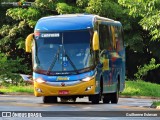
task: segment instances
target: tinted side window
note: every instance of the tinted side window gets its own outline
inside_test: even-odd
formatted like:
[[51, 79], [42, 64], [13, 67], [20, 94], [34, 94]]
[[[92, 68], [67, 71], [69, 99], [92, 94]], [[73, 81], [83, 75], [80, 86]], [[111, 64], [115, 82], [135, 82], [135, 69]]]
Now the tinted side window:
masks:
[[112, 38], [111, 36], [112, 41], [111, 39], [112, 43], [112, 46], [113, 50], [119, 51], [123, 49], [123, 38], [122, 27], [118, 26], [111, 26], [111, 34]]
[[112, 44], [113, 50], [116, 50], [117, 45], [116, 47], [117, 38], [117, 34], [116, 27], [115, 26], [111, 26], [111, 31], [112, 35], [111, 33], [112, 37]]
[[119, 51], [123, 49], [123, 38], [122, 27], [117, 27], [117, 36], [118, 34], [117, 41], [117, 51]]
[[103, 24], [99, 25], [99, 33], [100, 45], [100, 49], [103, 50], [104, 49], [108, 49], [106, 50], [112, 49], [111, 46], [112, 48], [111, 43], [111, 34], [110, 36], [111, 31], [109, 26], [105, 25], [101, 25]]

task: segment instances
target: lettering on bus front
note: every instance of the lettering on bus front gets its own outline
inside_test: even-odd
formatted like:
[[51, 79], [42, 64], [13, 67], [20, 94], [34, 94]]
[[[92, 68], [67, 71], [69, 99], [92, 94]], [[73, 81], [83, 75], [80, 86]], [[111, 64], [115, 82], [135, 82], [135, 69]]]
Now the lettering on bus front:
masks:
[[69, 80], [69, 77], [63, 77], [59, 76], [58, 78], [57, 76], [57, 80]]

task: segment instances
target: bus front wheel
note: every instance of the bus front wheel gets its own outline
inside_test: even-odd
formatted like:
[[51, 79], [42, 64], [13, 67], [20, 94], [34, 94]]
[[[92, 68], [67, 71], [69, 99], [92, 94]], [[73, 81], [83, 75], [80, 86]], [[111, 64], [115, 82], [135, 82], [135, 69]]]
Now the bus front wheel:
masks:
[[43, 102], [46, 103], [57, 103], [57, 97], [53, 96], [44, 96], [43, 98]]

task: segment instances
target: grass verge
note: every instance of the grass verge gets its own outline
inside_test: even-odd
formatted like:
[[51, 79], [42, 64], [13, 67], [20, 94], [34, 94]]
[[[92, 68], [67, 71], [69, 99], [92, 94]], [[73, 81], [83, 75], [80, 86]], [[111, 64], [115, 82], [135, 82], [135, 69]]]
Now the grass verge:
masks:
[[160, 86], [159, 84], [149, 83], [151, 82], [146, 82], [139, 80], [137, 81], [126, 81], [126, 85], [124, 90], [121, 94], [121, 95], [130, 96], [140, 96], [155, 97], [160, 97]]
[[160, 106], [160, 101], [154, 101], [152, 105], [155, 106]]
[[5, 93], [3, 94], [8, 93], [13, 93], [17, 92], [26, 93], [33, 93], [33, 85], [28, 85], [30, 86], [11, 86], [3, 87], [5, 86], [0, 86], [0, 93]]

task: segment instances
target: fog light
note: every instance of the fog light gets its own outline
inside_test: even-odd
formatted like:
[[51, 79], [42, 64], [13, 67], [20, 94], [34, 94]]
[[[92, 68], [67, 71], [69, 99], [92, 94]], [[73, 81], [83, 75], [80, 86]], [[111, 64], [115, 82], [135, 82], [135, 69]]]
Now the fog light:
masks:
[[85, 91], [89, 91], [92, 87], [93, 86], [90, 86], [86, 88]]
[[40, 88], [36, 88], [36, 91], [40, 93], [42, 93], [42, 90]]

